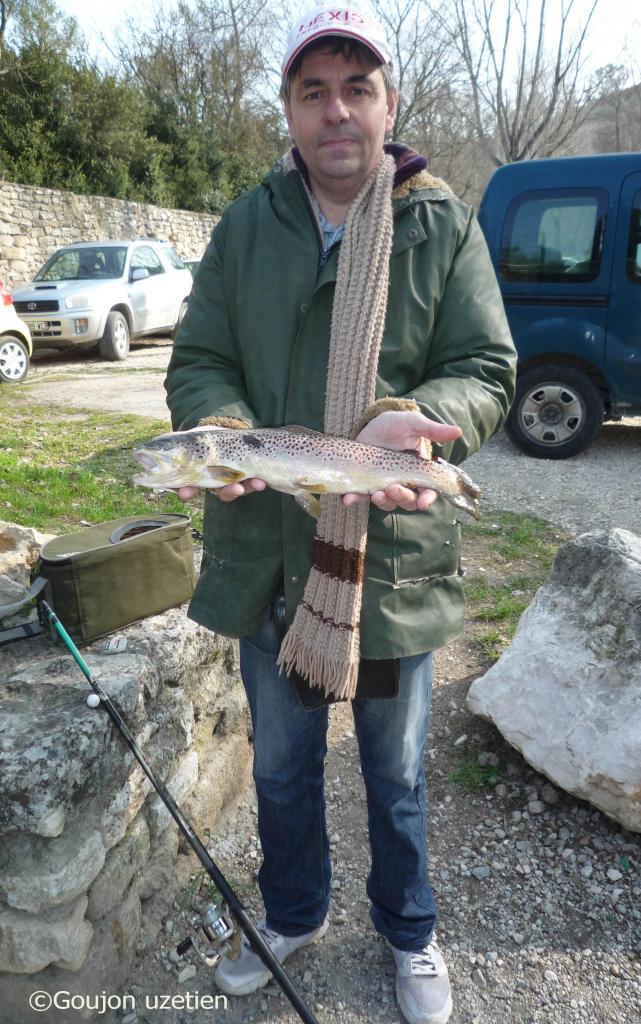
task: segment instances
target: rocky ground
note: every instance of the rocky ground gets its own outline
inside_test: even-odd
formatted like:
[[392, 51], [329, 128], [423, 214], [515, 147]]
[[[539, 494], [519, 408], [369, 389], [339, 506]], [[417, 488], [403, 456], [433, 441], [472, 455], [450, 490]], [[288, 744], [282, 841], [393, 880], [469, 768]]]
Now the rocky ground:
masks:
[[[453, 662], [441, 651], [426, 764], [430, 803], [430, 875], [440, 908], [439, 941], [449, 966], [455, 1001], [452, 1024], [504, 1024], [508, 1022], [564, 1024], [632, 1024], [641, 1019], [641, 841], [592, 809], [561, 792], [529, 767], [491, 725], [473, 718], [465, 708], [465, 695], [475, 672], [459, 678], [460, 653]], [[394, 972], [388, 949], [370, 924], [364, 885], [369, 864], [364, 792], [349, 707], [332, 708], [326, 771], [329, 827], [333, 859], [331, 928], [319, 944], [296, 952], [286, 968], [322, 1024], [380, 1024], [402, 1021], [394, 996]], [[140, 1010], [138, 1019], [183, 1024], [192, 1019], [230, 1024], [248, 1021], [292, 1024], [299, 1019], [274, 983], [253, 996], [219, 1001], [217, 1012], [145, 1014], [144, 995], [162, 992], [213, 994], [212, 971], [191, 954], [178, 961], [166, 930], [141, 956], [131, 988]], [[218, 823], [212, 851], [217, 864], [234, 880], [247, 907], [261, 916], [255, 874], [260, 863], [253, 793]], [[498, 765], [497, 784], [487, 789], [462, 788], [447, 777], [473, 751], [478, 765]], [[175, 906], [164, 921], [167, 930], [176, 916]]]
[[[600, 813], [555, 788], [505, 743], [495, 727], [470, 715], [464, 700], [471, 681], [485, 669], [469, 635], [437, 654], [431, 730], [426, 758], [430, 815], [430, 875], [440, 909], [439, 942], [449, 967], [454, 996], [453, 1024], [574, 1024], [636, 1024], [641, 1018], [641, 837], [624, 831]], [[322, 1024], [398, 1024], [402, 1019], [395, 1003], [393, 966], [389, 952], [369, 921], [365, 885], [369, 856], [364, 793], [349, 706], [339, 705], [331, 710], [326, 779], [333, 866], [331, 928], [320, 943], [299, 951], [287, 962], [287, 970]], [[521, 458], [499, 437], [485, 460], [479, 454], [473, 473], [485, 489], [486, 509], [516, 507], [537, 513], [576, 532], [603, 524], [635, 528], [638, 518], [640, 430], [635, 422], [623, 425], [627, 437], [617, 447], [611, 439], [622, 426], [613, 424], [590, 452], [603, 471], [595, 477], [579, 459], [563, 466], [526, 460], [540, 498], [535, 508], [518, 497], [529, 481]], [[129, 989], [138, 1009], [124, 1014], [123, 1024], [189, 1024], [239, 1024], [246, 1021], [294, 1024], [299, 1018], [274, 983], [250, 997], [219, 999], [217, 1009], [190, 1010], [205, 995], [216, 995], [211, 972], [191, 951], [179, 959], [174, 948], [185, 932], [177, 901], [163, 910], [159, 933], [151, 916]], [[217, 822], [212, 854], [246, 905], [259, 919], [261, 911], [256, 879], [260, 858], [253, 794], [249, 792]], [[142, 394], [142, 380], [134, 382], [112, 367], [108, 370], [118, 381], [112, 396], [123, 395], [122, 380], [129, 379], [128, 395]], [[198, 865], [192, 853], [178, 857], [185, 884]], [[494, 785], [475, 787], [481, 769], [495, 766]], [[469, 769], [469, 784], [456, 783], [450, 775], [465, 765]], [[174, 1008], [150, 1008], [163, 994], [173, 999]], [[157, 407], [160, 380], [156, 366], [150, 374]], [[34, 373], [33, 384], [46, 385], [46, 367]], [[108, 401], [103, 380], [100, 389], [102, 402]], [[186, 1009], [175, 1008], [181, 996]], [[92, 370], [85, 376], [90, 391]], [[143, 358], [140, 370], [152, 365]]]

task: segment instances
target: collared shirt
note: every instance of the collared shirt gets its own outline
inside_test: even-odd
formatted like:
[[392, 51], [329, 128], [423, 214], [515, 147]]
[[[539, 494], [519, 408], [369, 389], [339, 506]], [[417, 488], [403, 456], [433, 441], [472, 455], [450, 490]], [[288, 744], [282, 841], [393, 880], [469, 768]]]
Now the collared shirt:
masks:
[[326, 255], [329, 250], [334, 244], [342, 239], [344, 230], [344, 222], [338, 225], [334, 225], [327, 220], [322, 211], [315, 196], [312, 191], [311, 195], [312, 205], [322, 233], [323, 254]]

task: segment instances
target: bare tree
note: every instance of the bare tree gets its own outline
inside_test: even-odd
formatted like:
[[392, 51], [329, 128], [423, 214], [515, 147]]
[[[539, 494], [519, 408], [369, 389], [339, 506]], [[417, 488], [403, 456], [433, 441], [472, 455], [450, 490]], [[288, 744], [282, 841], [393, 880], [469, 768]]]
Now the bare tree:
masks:
[[587, 34], [600, 0], [578, 0], [582, 7], [579, 29], [572, 30], [573, 17], [577, 14], [577, 0], [553, 0], [557, 21], [554, 39], [549, 46], [551, 5], [545, 0], [467, 0], [453, 0], [457, 46], [466, 70], [466, 85], [471, 95], [474, 131], [496, 166], [537, 156], [548, 156], [564, 147], [586, 114], [595, 86], [584, 78]]
[[452, 28], [443, 20], [435, 18], [431, 0], [373, 0], [373, 6], [386, 34], [393, 53], [392, 61], [396, 80], [399, 88], [399, 99], [393, 137], [399, 140], [413, 134], [417, 122], [425, 122], [437, 108], [440, 94], [451, 78], [454, 64], [458, 64], [459, 58], [452, 46]]
[[572, 150], [582, 152], [616, 152], [637, 151], [641, 146], [641, 88], [635, 83], [632, 68], [625, 64], [610, 64], [597, 70], [593, 75], [594, 99], [590, 104], [588, 114], [578, 136], [572, 140]]
[[602, 148], [619, 153], [623, 148], [624, 121], [626, 112], [626, 87], [629, 77], [629, 70], [622, 65], [608, 65], [597, 70], [595, 77], [596, 100], [594, 106], [599, 113], [607, 118], [607, 133], [608, 141], [603, 140]]
[[471, 203], [477, 203], [494, 168], [493, 164], [480, 144], [472, 128], [473, 114], [471, 97], [449, 83], [440, 90], [433, 105], [424, 118], [417, 118], [414, 122], [410, 142], [429, 158], [429, 166], [432, 173], [446, 180], [457, 196]]
[[475, 144], [467, 118], [460, 113], [466, 103], [466, 96], [455, 96], [452, 84], [461, 78], [461, 60], [453, 41], [455, 28], [451, 20], [441, 17], [442, 4], [437, 7], [433, 0], [372, 0], [374, 9], [385, 30], [392, 52], [394, 75], [399, 88], [399, 98], [392, 138], [409, 144], [429, 158], [431, 172], [447, 180], [461, 198], [477, 195], [480, 187], [479, 174], [481, 163], [471, 154]]

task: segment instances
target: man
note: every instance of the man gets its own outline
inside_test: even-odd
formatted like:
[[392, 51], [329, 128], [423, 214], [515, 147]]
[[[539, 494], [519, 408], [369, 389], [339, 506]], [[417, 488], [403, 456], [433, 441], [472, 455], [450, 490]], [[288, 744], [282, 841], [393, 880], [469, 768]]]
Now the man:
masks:
[[[398, 104], [384, 31], [370, 16], [346, 7], [313, 10], [292, 27], [285, 56], [281, 94], [294, 146], [257, 187], [226, 208], [201, 264], [165, 382], [175, 430], [206, 423], [238, 427], [295, 424], [425, 456], [432, 440], [443, 457], [459, 464], [501, 426], [513, 397], [515, 357], [490, 259], [472, 210], [454, 198], [446, 184], [429, 176], [424, 159], [403, 145], [384, 146]], [[260, 929], [280, 960], [327, 931], [331, 872], [322, 789], [329, 700], [351, 698], [366, 793], [372, 862], [367, 887], [374, 927], [388, 940], [396, 964], [398, 1003], [409, 1024], [445, 1024], [453, 1009], [447, 970], [435, 941], [436, 905], [427, 877], [424, 751], [430, 716], [432, 651], [460, 632], [463, 616], [458, 524], [450, 507], [430, 489], [416, 493], [400, 485], [366, 495], [323, 496], [318, 523], [288, 497], [253, 479], [206, 494], [203, 563], [189, 616], [224, 635], [240, 637], [241, 672], [252, 714], [259, 831], [264, 858], [258, 878], [267, 915]], [[239, 960], [224, 959], [215, 974], [216, 985], [228, 994], [248, 994], [268, 982], [269, 973], [244, 940]], [[181, 488], [180, 497], [193, 497], [194, 488]]]

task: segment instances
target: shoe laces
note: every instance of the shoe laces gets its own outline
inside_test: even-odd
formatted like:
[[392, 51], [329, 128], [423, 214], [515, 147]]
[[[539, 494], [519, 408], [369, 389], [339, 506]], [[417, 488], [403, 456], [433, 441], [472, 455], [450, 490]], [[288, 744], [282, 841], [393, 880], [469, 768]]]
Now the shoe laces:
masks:
[[438, 973], [438, 969], [434, 959], [434, 946], [430, 942], [423, 950], [410, 954], [411, 973], [415, 974], [436, 976]]
[[[257, 929], [265, 939], [265, 940], [270, 946], [274, 940], [280, 936], [280, 933], [273, 929], [268, 928], [265, 921], [256, 925]], [[243, 945], [249, 950], [253, 952], [251, 945], [245, 935], [243, 938]]]

